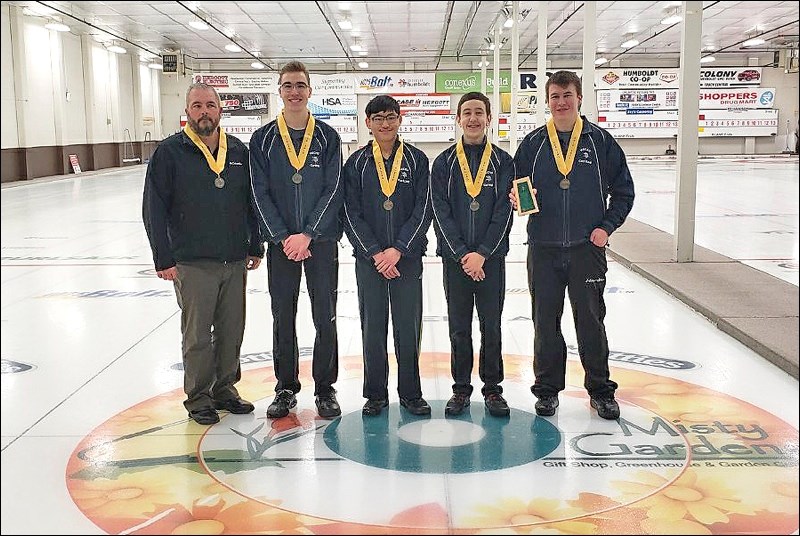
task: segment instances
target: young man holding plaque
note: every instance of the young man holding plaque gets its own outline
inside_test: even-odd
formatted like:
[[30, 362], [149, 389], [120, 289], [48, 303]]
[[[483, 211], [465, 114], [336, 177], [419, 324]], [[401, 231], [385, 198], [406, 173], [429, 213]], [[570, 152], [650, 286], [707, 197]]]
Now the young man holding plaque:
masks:
[[457, 120], [463, 131], [462, 139], [435, 158], [431, 174], [431, 193], [438, 254], [443, 260], [443, 273], [451, 346], [451, 372], [454, 380], [452, 396], [446, 404], [445, 415], [459, 415], [470, 404], [473, 357], [472, 327], [473, 309], [477, 309], [481, 336], [479, 359], [479, 377], [483, 383], [482, 392], [487, 410], [494, 416], [507, 416], [511, 412], [502, 394], [503, 367], [501, 341], [501, 321], [505, 292], [505, 257], [508, 252], [512, 210], [509, 195], [514, 174], [514, 165], [510, 154], [489, 142], [485, 130], [491, 118], [490, 100], [482, 93], [470, 92], [461, 97], [457, 110]]
[[[590, 395], [590, 405], [604, 419], [617, 419], [621, 413], [614, 396], [617, 385], [610, 377], [608, 362], [609, 352], [604, 320], [606, 308], [603, 296], [607, 269], [605, 248], [610, 234], [622, 224], [632, 208], [634, 197], [634, 186], [623, 151], [609, 133], [579, 115], [582, 93], [581, 80], [574, 72], [558, 71], [546, 81], [546, 97], [552, 116], [548, 123], [529, 134], [522, 141], [515, 156], [517, 177], [530, 177], [538, 199], [539, 212], [528, 217], [528, 270], [534, 322], [534, 363], [535, 383], [531, 389], [537, 400], [535, 408], [538, 415], [552, 416], [559, 404], [558, 393], [565, 389], [567, 350], [561, 327], [565, 289], [569, 295], [577, 337], [580, 358], [585, 371], [584, 386]], [[512, 192], [512, 201], [516, 206], [516, 198]]]
[[181, 313], [182, 351], [186, 399], [184, 405], [192, 419], [199, 424], [210, 425], [219, 422], [218, 409], [238, 414], [252, 413], [254, 405], [240, 397], [235, 385], [242, 377], [239, 359], [245, 324], [246, 271], [257, 268], [265, 252], [259, 235], [257, 221], [252, 211], [247, 147], [235, 137], [228, 137], [219, 125], [221, 114], [220, 99], [214, 88], [202, 83], [193, 83], [186, 93], [187, 126], [182, 131], [169, 137], [159, 144], [148, 165], [143, 195], [143, 220], [152, 251], [156, 271], [159, 278], [173, 282]]
[[285, 417], [296, 404], [296, 395], [300, 390], [296, 317], [302, 270], [304, 271], [316, 334], [313, 351], [312, 369], [316, 407], [321, 418], [333, 418], [342, 414], [333, 387], [338, 375], [338, 349], [336, 319], [336, 307], [338, 276], [338, 240], [342, 233], [339, 217], [344, 191], [340, 179], [342, 161], [340, 136], [332, 127], [314, 118], [306, 106], [311, 95], [310, 76], [303, 62], [291, 61], [280, 70], [278, 88], [284, 107], [275, 120], [258, 129], [250, 139], [250, 164], [255, 205], [263, 236], [268, 243], [267, 254], [268, 282], [273, 320], [273, 362], [277, 380], [275, 398], [268, 408], [267, 416], [271, 418]]
[[364, 357], [363, 395], [367, 400], [362, 411], [363, 415], [376, 416], [388, 405], [388, 372], [387, 337], [389, 314], [391, 308], [395, 356], [398, 370], [398, 393], [401, 406], [414, 415], [429, 415], [432, 409], [422, 397], [419, 373], [419, 362], [422, 322], [422, 260], [427, 244], [426, 234], [432, 218], [429, 196], [429, 160], [423, 152], [399, 139], [398, 132], [402, 119], [398, 102], [390, 95], [378, 95], [366, 105], [366, 126], [371, 130], [374, 139], [349, 157], [344, 168], [345, 197], [344, 210], [345, 231], [354, 249]]

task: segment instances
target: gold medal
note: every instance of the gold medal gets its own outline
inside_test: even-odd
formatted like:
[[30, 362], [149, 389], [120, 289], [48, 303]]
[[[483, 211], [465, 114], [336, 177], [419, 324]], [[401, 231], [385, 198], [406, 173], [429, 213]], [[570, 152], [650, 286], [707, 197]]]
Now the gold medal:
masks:
[[[395, 152], [393, 164], [389, 174], [387, 176], [384, 160], [382, 156], [381, 150], [377, 142], [373, 140], [372, 145], [373, 158], [378, 176], [382, 192], [388, 199], [395, 191], [399, 176], [403, 158], [404, 144], [401, 139], [399, 145]], [[384, 203], [385, 210], [391, 210], [391, 206], [386, 209], [386, 203]], [[392, 202], [387, 199], [388, 204]]]
[[474, 212], [478, 211], [480, 207], [480, 205], [478, 201], [473, 199], [469, 206], [470, 210]]
[[[309, 111], [309, 116], [301, 145], [299, 155], [295, 150], [283, 113], [282, 111], [276, 119], [280, 135], [290, 163], [297, 172], [291, 179], [296, 184], [302, 183], [302, 176], [298, 172], [304, 167], [311, 145], [315, 127], [315, 119]], [[295, 177], [300, 178], [297, 181]]]
[[570, 188], [570, 181], [569, 179], [565, 177], [559, 183], [560, 188], [564, 190], [566, 190]]
[[225, 183], [220, 174], [223, 170], [225, 166], [227, 153], [227, 137], [225, 132], [222, 127], [219, 127], [219, 141], [217, 158], [215, 159], [205, 144], [195, 132], [191, 128], [187, 123], [184, 128], [184, 132], [189, 138], [200, 150], [203, 154], [209, 167], [217, 176], [214, 181], [216, 188], [223, 188]]
[[388, 199], [386, 200], [385, 200], [383, 204], [383, 208], [387, 211], [391, 211], [393, 208], [393, 204], [392, 200]]

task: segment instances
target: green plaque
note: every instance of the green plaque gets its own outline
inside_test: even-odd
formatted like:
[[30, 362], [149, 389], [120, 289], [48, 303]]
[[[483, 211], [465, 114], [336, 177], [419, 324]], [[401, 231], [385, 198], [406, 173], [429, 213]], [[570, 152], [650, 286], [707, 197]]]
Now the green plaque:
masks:
[[516, 194], [518, 215], [522, 216], [539, 212], [539, 208], [536, 200], [531, 182], [530, 177], [524, 177], [514, 180], [513, 184]]

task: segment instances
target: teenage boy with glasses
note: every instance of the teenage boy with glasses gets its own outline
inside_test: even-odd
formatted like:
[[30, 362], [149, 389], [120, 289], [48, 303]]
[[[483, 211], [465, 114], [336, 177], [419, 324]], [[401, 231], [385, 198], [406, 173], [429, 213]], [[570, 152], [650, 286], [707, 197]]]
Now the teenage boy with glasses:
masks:
[[285, 107], [275, 120], [257, 130], [250, 140], [250, 163], [255, 206], [268, 247], [267, 252], [268, 281], [273, 320], [273, 362], [277, 379], [275, 399], [266, 411], [269, 418], [285, 417], [296, 404], [296, 395], [300, 390], [298, 345], [296, 331], [296, 319], [301, 273], [304, 269], [316, 335], [313, 352], [312, 370], [318, 414], [324, 418], [333, 418], [342, 414], [333, 387], [338, 375], [338, 349], [336, 319], [338, 268], [337, 241], [343, 232], [338, 218], [343, 198], [340, 177], [342, 160], [340, 136], [332, 127], [314, 118], [306, 106], [311, 93], [309, 72], [303, 63], [293, 60], [280, 69], [279, 94]]
[[364, 359], [363, 395], [367, 400], [361, 413], [370, 416], [379, 415], [388, 404], [388, 372], [387, 335], [390, 309], [392, 318], [395, 356], [398, 364], [398, 389], [400, 404], [414, 415], [429, 415], [432, 409], [422, 397], [419, 373], [419, 364], [422, 318], [422, 257], [427, 245], [426, 235], [432, 217], [429, 194], [429, 161], [423, 152], [401, 140], [397, 133], [402, 121], [399, 103], [390, 95], [379, 95], [366, 105], [366, 124], [375, 139], [349, 157], [344, 168], [345, 196], [345, 230], [354, 248]]

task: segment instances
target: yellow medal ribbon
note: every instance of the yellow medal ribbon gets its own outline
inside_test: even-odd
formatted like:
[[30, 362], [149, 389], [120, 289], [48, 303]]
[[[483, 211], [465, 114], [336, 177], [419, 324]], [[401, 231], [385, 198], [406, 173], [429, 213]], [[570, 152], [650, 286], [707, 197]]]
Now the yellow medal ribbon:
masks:
[[387, 177], [384, 160], [378, 143], [373, 140], [372, 147], [373, 158], [375, 163], [382, 191], [388, 199], [395, 192], [401, 166], [404, 147], [403, 141], [401, 140], [398, 148], [395, 153], [392, 168], [389, 176]]
[[277, 122], [280, 134], [286, 151], [291, 164], [298, 172], [305, 164], [306, 159], [308, 155], [312, 140], [315, 126], [315, 119], [310, 112], [307, 125], [304, 134], [299, 155], [295, 151], [283, 113], [282, 111], [277, 118]]
[[487, 138], [484, 150], [481, 159], [477, 175], [473, 180], [464, 150], [463, 143], [463, 137], [456, 143], [456, 152], [467, 192], [473, 199], [478, 196], [481, 190], [492, 154], [492, 146]]
[[184, 128], [184, 131], [191, 140], [202, 152], [205, 157], [208, 164], [212, 171], [219, 177], [225, 166], [227, 151], [227, 138], [223, 128], [219, 126], [219, 144], [216, 162], [210, 151], [206, 145], [187, 123]]
[[580, 136], [582, 129], [582, 118], [578, 116], [570, 137], [566, 159], [564, 158], [558, 138], [554, 122], [551, 118], [546, 124], [549, 139], [558, 169], [566, 177], [572, 170]]

